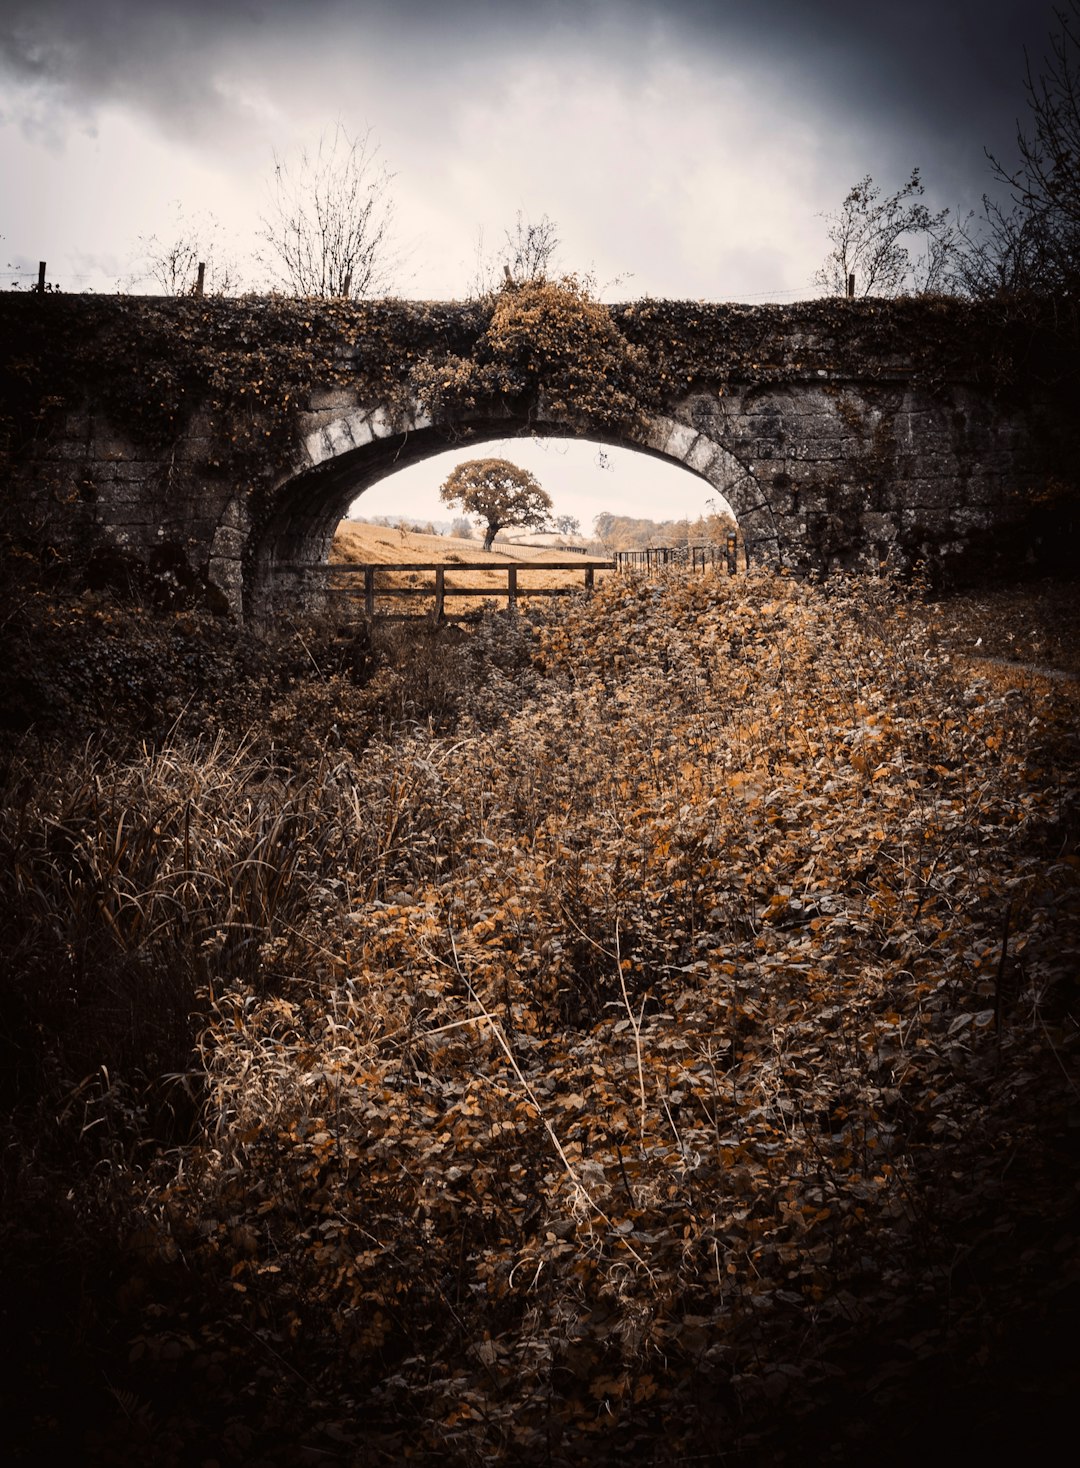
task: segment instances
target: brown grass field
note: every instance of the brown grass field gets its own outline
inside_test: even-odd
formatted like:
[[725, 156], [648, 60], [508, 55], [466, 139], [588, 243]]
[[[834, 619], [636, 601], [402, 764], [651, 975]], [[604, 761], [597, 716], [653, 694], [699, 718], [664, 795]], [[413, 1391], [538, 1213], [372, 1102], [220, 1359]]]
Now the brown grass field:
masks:
[[[513, 562], [519, 566], [519, 596], [533, 589], [582, 589], [584, 579], [582, 563], [599, 558], [554, 549], [516, 546], [497, 541], [494, 551], [484, 552], [481, 541], [441, 536], [353, 521], [344, 521], [339, 525], [330, 556], [331, 564], [374, 564], [387, 566], [425, 562], [449, 565], [491, 563], [493, 568]], [[449, 616], [456, 617], [481, 611], [487, 603], [505, 607], [506, 574], [495, 569], [489, 571], [470, 571], [446, 578], [448, 587], [467, 585], [491, 588], [491, 595], [452, 599], [447, 608]], [[432, 612], [433, 597], [418, 597], [409, 599], [385, 599], [377, 606], [382, 613], [392, 610], [417, 615]], [[433, 586], [433, 577], [425, 572], [406, 571], [379, 578], [379, 586], [408, 587]], [[530, 561], [564, 561], [568, 570], [527, 570]], [[362, 582], [357, 580], [357, 590], [362, 594]]]

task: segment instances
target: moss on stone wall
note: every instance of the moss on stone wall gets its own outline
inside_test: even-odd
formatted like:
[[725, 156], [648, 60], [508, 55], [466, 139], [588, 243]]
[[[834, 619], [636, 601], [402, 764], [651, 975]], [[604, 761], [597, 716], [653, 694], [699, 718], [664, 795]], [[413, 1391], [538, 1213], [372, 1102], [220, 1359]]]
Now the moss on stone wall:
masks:
[[0, 454], [10, 461], [34, 456], [59, 422], [70, 439], [72, 418], [90, 407], [116, 434], [160, 461], [183, 441], [184, 473], [220, 478], [258, 500], [294, 461], [301, 417], [317, 392], [347, 389], [361, 405], [379, 404], [403, 415], [418, 396], [432, 415], [451, 423], [464, 404], [500, 397], [527, 419], [537, 406], [585, 431], [612, 431], [642, 413], [672, 412], [692, 394], [723, 395], [728, 386], [822, 380], [868, 384], [903, 380], [933, 396], [961, 382], [1009, 407], [1039, 405], [1052, 455], [1051, 470], [1071, 483], [1075, 458], [1066, 442], [1072, 415], [1064, 410], [1075, 376], [1075, 335], [1056, 331], [1026, 308], [927, 298], [849, 302], [829, 298], [782, 307], [653, 300], [603, 307], [572, 281], [508, 291], [471, 303], [309, 300], [279, 298], [193, 299], [0, 294]]
[[0, 399], [7, 453], [17, 454], [48, 430], [55, 413], [92, 406], [133, 443], [160, 450], [177, 441], [199, 410], [207, 415], [215, 460], [234, 469], [245, 463], [262, 472], [269, 461], [289, 456], [296, 419], [312, 390], [352, 385], [363, 399], [393, 404], [407, 394], [411, 369], [424, 355], [468, 352], [487, 320], [480, 308], [403, 302], [354, 303], [252, 297], [241, 300], [0, 295]]

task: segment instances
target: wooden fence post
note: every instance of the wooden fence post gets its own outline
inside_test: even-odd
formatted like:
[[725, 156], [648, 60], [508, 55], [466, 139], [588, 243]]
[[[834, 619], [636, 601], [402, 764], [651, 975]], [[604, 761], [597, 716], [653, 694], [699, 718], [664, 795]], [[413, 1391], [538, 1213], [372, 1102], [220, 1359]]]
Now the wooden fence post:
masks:
[[46, 283], [46, 262], [42, 260], [39, 264], [38, 278], [36, 289], [37, 293], [45, 293]]
[[517, 567], [510, 567], [507, 571], [508, 610], [512, 611], [516, 611], [517, 607]]
[[198, 262], [197, 277], [194, 289], [194, 295], [201, 298], [204, 295], [205, 281], [205, 262]]
[[369, 564], [364, 570], [364, 584], [365, 612], [368, 617], [373, 617], [375, 612], [375, 567]]
[[440, 565], [435, 571], [435, 599], [433, 619], [436, 624], [442, 621], [444, 616], [445, 592], [445, 569]]

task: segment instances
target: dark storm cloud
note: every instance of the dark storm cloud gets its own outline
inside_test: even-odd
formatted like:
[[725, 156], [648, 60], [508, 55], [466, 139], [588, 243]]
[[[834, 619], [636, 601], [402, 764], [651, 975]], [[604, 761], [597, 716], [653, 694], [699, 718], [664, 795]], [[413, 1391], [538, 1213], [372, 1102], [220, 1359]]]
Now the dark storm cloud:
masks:
[[1010, 151], [1025, 111], [1024, 78], [1026, 49], [1036, 72], [1054, 22], [1053, 5], [1023, 0], [915, 0], [902, 5], [850, 0], [821, 0], [809, 5], [793, 0], [760, 0], [753, 8], [686, 0], [675, 7], [685, 23], [696, 23], [719, 39], [727, 26], [741, 38], [798, 67], [804, 84], [839, 122], [892, 139], [893, 151], [910, 165], [921, 160], [927, 171], [931, 156], [980, 161], [983, 147], [999, 154]]
[[[230, 105], [215, 82], [216, 59], [223, 45], [262, 44], [289, 31], [289, 6], [276, 0], [252, 0], [248, 3], [214, 5], [211, 0], [156, 0], [151, 5], [139, 0], [0, 0], [0, 67], [31, 94], [39, 122], [42, 109], [59, 108], [90, 119], [102, 105], [119, 102], [150, 115], [167, 128], [217, 121]], [[305, 8], [314, 17], [329, 7], [316, 0]]]
[[598, 37], [630, 59], [618, 39], [621, 30], [632, 44], [651, 19], [673, 40], [698, 49], [738, 47], [785, 66], [796, 61], [810, 80], [861, 108], [917, 113], [924, 108], [943, 118], [983, 117], [1017, 104], [1025, 44], [1040, 51], [1053, 16], [1050, 5], [1024, 0], [909, 0], [904, 6], [843, 0], [667, 0], [661, 5], [638, 0], [307, 0], [301, 7], [290, 0], [122, 0], [4, 0], [0, 5], [0, 56], [10, 72], [32, 82], [50, 83], [85, 102], [141, 93], [151, 100], [153, 86], [166, 74], [174, 78], [161, 102], [166, 107], [205, 88], [205, 63], [222, 44], [291, 44], [315, 52], [327, 44], [362, 44], [366, 32], [409, 45], [419, 72], [438, 65], [447, 46], [488, 48], [572, 33]]
[[[239, 58], [311, 69], [326, 52], [393, 56], [403, 89], [423, 99], [426, 80], [491, 57], [527, 54], [553, 64], [587, 53], [625, 78], [628, 87], [659, 45], [698, 68], [750, 65], [789, 113], [792, 99], [835, 132], [835, 154], [866, 159], [866, 169], [904, 173], [917, 162], [941, 192], [987, 183], [983, 147], [1008, 155], [1023, 108], [1024, 46], [1037, 64], [1053, 19], [1051, 5], [1029, 0], [910, 0], [902, 6], [863, 0], [518, 0], [308, 0], [97, 0], [0, 0], [0, 74], [22, 83], [25, 122], [63, 134], [65, 116], [89, 122], [105, 103], [120, 103], [153, 120], [163, 132], [201, 142], [227, 129], [233, 146], [242, 146], [249, 123], [245, 100], [228, 87], [229, 65]], [[3, 107], [0, 121], [20, 115]]]

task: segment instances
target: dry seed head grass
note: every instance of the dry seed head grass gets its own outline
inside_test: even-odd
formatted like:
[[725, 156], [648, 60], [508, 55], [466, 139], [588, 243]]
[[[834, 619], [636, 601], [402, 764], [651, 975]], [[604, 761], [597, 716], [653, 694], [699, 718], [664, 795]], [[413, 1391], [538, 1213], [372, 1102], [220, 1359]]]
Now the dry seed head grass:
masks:
[[[231, 749], [221, 737], [208, 746], [172, 746], [129, 761], [116, 761], [90, 745], [46, 771], [16, 770], [14, 779], [26, 796], [3, 813], [3, 836], [9, 851], [3, 893], [10, 996], [16, 1007], [68, 1030], [73, 1080], [102, 1064], [166, 1065], [190, 1039], [187, 1015], [238, 987], [257, 991], [318, 972], [324, 949], [317, 932], [325, 907], [377, 889], [387, 869], [408, 869], [419, 821], [414, 813], [407, 832], [387, 811], [386, 799], [360, 794], [347, 757], [325, 762], [306, 779], [297, 779], [254, 755], [243, 742]], [[171, 1014], [171, 1053], [155, 1057], [155, 1033]], [[382, 774], [396, 788], [402, 772], [376, 762], [369, 786]]]

